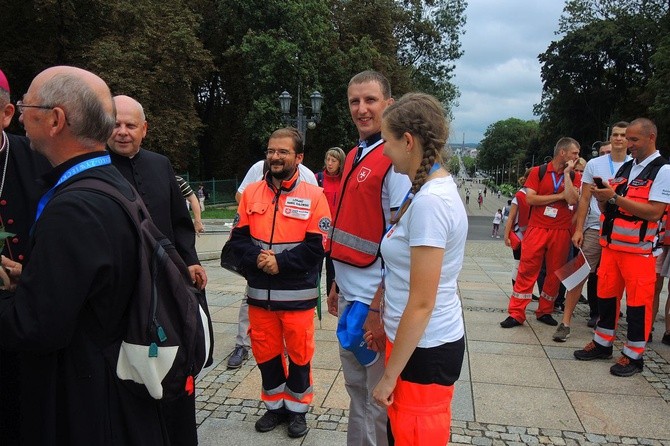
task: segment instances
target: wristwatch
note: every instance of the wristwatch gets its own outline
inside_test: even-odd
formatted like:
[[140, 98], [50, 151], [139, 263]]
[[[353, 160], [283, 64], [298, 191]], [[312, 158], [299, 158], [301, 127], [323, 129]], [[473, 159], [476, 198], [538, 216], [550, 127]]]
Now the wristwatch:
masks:
[[616, 204], [617, 199], [619, 196], [620, 195], [616, 194], [614, 196], [607, 200], [608, 203], [613, 205]]

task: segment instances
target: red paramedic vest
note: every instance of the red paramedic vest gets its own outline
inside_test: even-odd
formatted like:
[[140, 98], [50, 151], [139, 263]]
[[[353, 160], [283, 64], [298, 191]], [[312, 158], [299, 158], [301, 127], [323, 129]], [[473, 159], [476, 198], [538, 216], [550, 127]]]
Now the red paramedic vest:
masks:
[[358, 267], [364, 268], [373, 264], [379, 256], [379, 247], [387, 223], [383, 212], [381, 196], [384, 178], [391, 167], [391, 162], [389, 158], [383, 155], [383, 142], [374, 148], [361, 159], [357, 165], [353, 164], [357, 150], [351, 150], [347, 155], [344, 166], [342, 183], [337, 205], [337, 210], [333, 220], [329, 242], [329, 247], [332, 259]]

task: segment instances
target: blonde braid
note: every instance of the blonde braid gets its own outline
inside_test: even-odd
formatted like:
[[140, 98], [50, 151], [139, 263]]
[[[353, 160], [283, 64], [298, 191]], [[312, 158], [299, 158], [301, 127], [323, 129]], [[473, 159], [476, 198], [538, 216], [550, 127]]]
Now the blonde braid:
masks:
[[433, 97], [420, 93], [409, 93], [386, 109], [384, 113], [384, 118], [392, 132], [398, 137], [408, 131], [420, 141], [423, 152], [423, 157], [414, 177], [409, 197], [391, 220], [391, 224], [396, 224], [407, 210], [414, 196], [426, 182], [433, 166], [437, 162], [442, 163], [441, 153], [448, 135], [448, 129], [443, 111], [438, 101]]

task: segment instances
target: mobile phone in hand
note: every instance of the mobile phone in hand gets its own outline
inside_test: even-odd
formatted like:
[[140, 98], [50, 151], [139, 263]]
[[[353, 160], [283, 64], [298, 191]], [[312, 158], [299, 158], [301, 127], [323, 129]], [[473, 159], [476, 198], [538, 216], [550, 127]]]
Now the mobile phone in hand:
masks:
[[605, 188], [603, 181], [601, 177], [593, 177], [593, 180], [599, 190]]

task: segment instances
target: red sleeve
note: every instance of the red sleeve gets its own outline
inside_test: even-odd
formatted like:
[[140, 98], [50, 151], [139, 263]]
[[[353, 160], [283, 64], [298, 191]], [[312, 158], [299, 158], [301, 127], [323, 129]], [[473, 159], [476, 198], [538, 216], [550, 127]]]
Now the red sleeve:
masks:
[[524, 187], [534, 190], [537, 193], [539, 190], [540, 183], [539, 176], [539, 166], [535, 166], [537, 167], [532, 168], [524, 184]]

